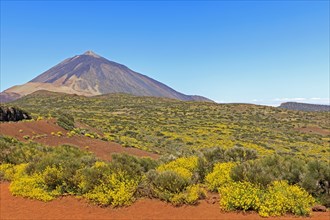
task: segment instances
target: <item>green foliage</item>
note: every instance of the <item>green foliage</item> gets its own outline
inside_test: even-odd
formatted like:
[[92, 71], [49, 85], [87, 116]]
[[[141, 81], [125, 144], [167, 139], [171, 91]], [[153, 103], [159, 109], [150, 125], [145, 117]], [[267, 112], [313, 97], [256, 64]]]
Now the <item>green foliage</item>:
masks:
[[66, 130], [70, 130], [69, 131], [74, 129], [75, 125], [74, 124], [74, 118], [70, 115], [67, 113], [59, 112], [58, 115], [57, 119], [57, 123], [58, 125]]
[[235, 147], [229, 149], [225, 151], [226, 160], [229, 161], [238, 162], [242, 162], [250, 160], [253, 160], [257, 158], [257, 153], [255, 150], [251, 149], [247, 149], [243, 147], [239, 147], [235, 146]]
[[302, 159], [296, 157], [273, 155], [271, 156], [267, 156], [257, 160], [248, 161], [240, 164], [234, 168], [231, 174], [232, 179], [236, 181], [247, 181], [264, 186], [268, 185], [272, 182], [276, 180], [287, 180], [291, 184], [300, 183], [306, 172], [305, 163]]
[[152, 176], [154, 179], [151, 180], [153, 188], [157, 196], [158, 197], [166, 201], [169, 201], [170, 199], [174, 194], [182, 192], [189, 185], [189, 181], [187, 179], [176, 172], [168, 170], [169, 171], [165, 171], [158, 173], [156, 173], [155, 177]]
[[302, 181], [301, 186], [307, 190], [307, 191], [316, 196], [325, 195], [330, 196], [330, 168], [329, 163], [317, 160], [313, 160], [308, 162], [306, 171], [307, 170]]
[[142, 175], [152, 169], [156, 168], [158, 164], [157, 161], [153, 160], [149, 158], [139, 158], [123, 153], [125, 154], [114, 154], [112, 155], [112, 159], [111, 168], [114, 170], [120, 171], [124, 171], [132, 178], [136, 179], [140, 179]]

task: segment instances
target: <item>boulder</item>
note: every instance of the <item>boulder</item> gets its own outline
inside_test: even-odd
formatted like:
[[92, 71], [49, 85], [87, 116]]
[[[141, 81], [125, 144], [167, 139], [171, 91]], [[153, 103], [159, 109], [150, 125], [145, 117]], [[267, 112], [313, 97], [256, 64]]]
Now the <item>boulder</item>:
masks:
[[4, 122], [9, 121], [18, 121], [27, 119], [31, 119], [31, 118], [28, 113], [20, 109], [13, 107], [0, 106], [0, 121]]
[[327, 210], [325, 206], [319, 205], [315, 205], [312, 209], [312, 211], [317, 212], [326, 212]]

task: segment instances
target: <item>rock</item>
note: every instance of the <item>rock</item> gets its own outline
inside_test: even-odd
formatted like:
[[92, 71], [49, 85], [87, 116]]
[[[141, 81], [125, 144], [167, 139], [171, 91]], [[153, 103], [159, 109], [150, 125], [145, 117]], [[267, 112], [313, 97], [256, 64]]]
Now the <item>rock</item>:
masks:
[[219, 197], [217, 196], [214, 196], [210, 197], [208, 200], [207, 198], [207, 203], [210, 204], [215, 204], [219, 202]]
[[31, 117], [24, 111], [20, 109], [13, 107], [0, 106], [0, 121], [18, 121], [27, 119], [31, 119]]
[[312, 209], [312, 211], [317, 212], [326, 212], [327, 210], [325, 206], [319, 205], [315, 205]]

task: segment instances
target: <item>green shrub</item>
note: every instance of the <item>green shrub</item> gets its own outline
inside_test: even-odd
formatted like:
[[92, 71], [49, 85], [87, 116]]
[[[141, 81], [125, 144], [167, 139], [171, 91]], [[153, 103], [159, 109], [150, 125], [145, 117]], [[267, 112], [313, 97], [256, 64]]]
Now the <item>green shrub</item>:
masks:
[[313, 195], [318, 197], [322, 197], [322, 195], [326, 195], [330, 196], [330, 168], [329, 163], [317, 160], [313, 160], [308, 162], [307, 167], [307, 171], [302, 181], [301, 186], [307, 190], [307, 191]]
[[75, 126], [74, 123], [74, 118], [70, 115], [66, 113], [65, 114], [63, 113], [58, 113], [57, 123], [58, 125], [66, 130], [73, 130]]
[[189, 185], [189, 181], [187, 179], [176, 172], [169, 170], [168, 171], [164, 171], [159, 173], [155, 175], [153, 182], [152, 180], [153, 187], [158, 197], [168, 202], [173, 195], [173, 194], [182, 192]]
[[274, 181], [279, 180], [287, 180], [291, 184], [296, 184], [301, 182], [305, 174], [305, 166], [304, 161], [298, 158], [287, 157], [283, 157], [278, 155], [273, 155], [271, 156], [267, 156], [260, 159], [249, 161], [244, 162], [233, 168], [231, 176], [234, 181], [248, 181], [256, 184], [260, 184], [265, 187]]
[[77, 171], [75, 177], [74, 175], [74, 180], [75, 184], [77, 187], [77, 193], [81, 195], [87, 193], [92, 190], [103, 182], [106, 181], [107, 176], [111, 175], [112, 172], [109, 164], [104, 162], [101, 162], [97, 161], [93, 166], [89, 167], [85, 167]]
[[242, 162], [250, 160], [253, 160], [257, 158], [257, 153], [256, 151], [252, 149], [248, 149], [243, 147], [236, 146], [232, 148], [227, 150], [226, 149], [225, 155], [226, 161], [238, 162]]

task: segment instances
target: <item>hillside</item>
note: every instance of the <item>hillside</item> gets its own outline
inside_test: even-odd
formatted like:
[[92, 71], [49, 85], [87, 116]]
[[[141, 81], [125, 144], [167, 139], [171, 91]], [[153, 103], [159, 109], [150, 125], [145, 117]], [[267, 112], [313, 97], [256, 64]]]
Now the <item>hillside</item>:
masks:
[[278, 107], [281, 108], [292, 110], [302, 111], [319, 112], [329, 112], [330, 110], [330, 105], [326, 105], [310, 104], [306, 103], [290, 102], [285, 102], [287, 103], [283, 103]]
[[162, 154], [184, 155], [194, 150], [219, 146], [227, 149], [236, 146], [243, 146], [255, 150], [260, 154], [271, 154], [275, 152], [283, 154], [297, 154], [302, 156], [330, 158], [329, 144], [330, 136], [329, 113], [323, 112], [294, 112], [279, 108], [244, 104], [224, 104], [193, 102], [186, 102], [173, 99], [146, 97], [138, 97], [122, 94], [113, 94], [89, 97], [47, 92], [39, 92], [17, 100], [14, 104], [32, 113], [35, 117], [39, 115], [44, 116], [52, 115], [56, 117], [59, 111], [72, 116], [77, 120], [103, 131], [104, 138], [125, 145]]
[[[222, 211], [249, 211], [249, 216], [245, 219], [257, 219], [261, 217], [291, 215], [310, 216], [313, 210], [327, 211], [326, 207], [330, 207], [329, 184], [329, 165], [330, 151], [329, 112], [309, 112], [293, 111], [272, 107], [242, 104], [219, 104], [207, 102], [188, 102], [175, 99], [135, 96], [124, 94], [111, 94], [89, 97], [45, 91], [38, 91], [11, 103], [30, 113], [35, 120], [16, 123], [0, 123], [0, 180], [11, 181], [9, 189], [12, 195], [25, 197], [51, 203], [60, 207], [63, 202], [68, 201], [68, 207], [75, 206], [79, 211], [86, 200], [104, 207], [104, 216], [114, 215], [124, 209], [126, 214], [138, 207], [142, 217], [146, 216], [145, 211], [156, 205], [162, 210], [169, 210], [174, 218], [191, 218], [190, 213], [183, 210], [211, 210], [204, 218], [241, 218], [241, 213], [226, 213]], [[37, 202], [16, 199], [17, 205], [21, 207], [41, 204]], [[170, 215], [159, 212], [150, 212], [150, 218], [159, 218], [168, 219]], [[97, 218], [98, 207], [89, 204], [88, 212], [93, 212], [93, 218]], [[49, 213], [62, 218], [65, 211], [58, 215], [58, 209], [49, 209]], [[38, 218], [32, 213], [26, 213], [32, 218]], [[318, 218], [322, 219], [326, 216], [322, 214]], [[6, 198], [13, 198], [7, 193]], [[79, 202], [73, 197], [81, 198]], [[8, 186], [4, 185], [5, 193]], [[129, 207], [116, 209], [123, 206]]]
[[102, 94], [117, 93], [124, 93], [139, 96], [147, 96], [164, 97], [182, 100], [212, 101], [208, 99], [200, 96], [192, 96], [183, 94], [147, 76], [136, 72], [121, 64], [109, 60], [96, 54], [92, 51], [88, 51], [83, 54], [72, 57], [65, 60], [36, 77], [26, 84], [12, 87], [0, 93], [0, 98], [1, 102], [7, 102], [12, 101], [36, 91], [43, 90], [88, 96], [93, 96]]

